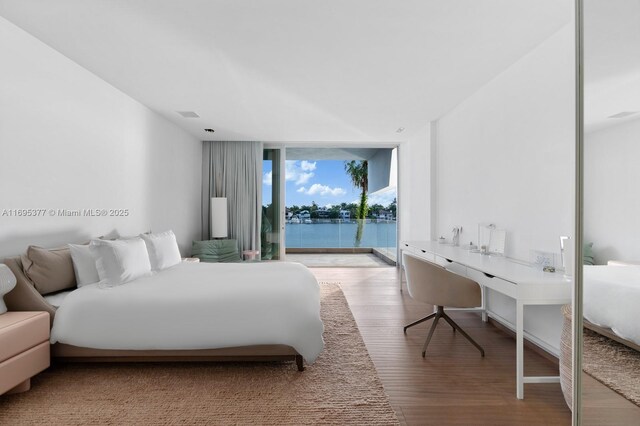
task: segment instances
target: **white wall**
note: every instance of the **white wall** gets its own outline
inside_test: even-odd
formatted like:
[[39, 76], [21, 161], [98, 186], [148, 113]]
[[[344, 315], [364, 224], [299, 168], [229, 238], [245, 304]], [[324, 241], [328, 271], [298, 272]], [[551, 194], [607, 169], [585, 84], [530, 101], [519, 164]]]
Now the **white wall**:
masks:
[[438, 231], [449, 239], [452, 226], [462, 225], [464, 229], [461, 241], [477, 241], [477, 225], [482, 222], [494, 223], [507, 231], [506, 255], [523, 260], [529, 260], [529, 249], [536, 249], [559, 252], [559, 235], [569, 235], [573, 228], [573, 184], [575, 135], [573, 41], [573, 27], [566, 27], [500, 75], [440, 120], [438, 142], [439, 183], [437, 217]]
[[381, 149], [372, 157], [368, 161], [369, 178], [368, 183], [368, 188], [370, 194], [380, 190], [388, 187], [394, 183], [391, 178], [393, 157], [392, 157], [393, 149]]
[[640, 156], [640, 120], [635, 120], [585, 135], [584, 160], [584, 242], [593, 242], [595, 259], [597, 264], [606, 264], [608, 260], [640, 261], [639, 231], [640, 227], [640, 199], [637, 195], [640, 178], [639, 160]]
[[[0, 17], [0, 49], [2, 56], [0, 77], [0, 257], [22, 253], [29, 244], [49, 246], [71, 242], [83, 242], [92, 237], [108, 234], [134, 235], [144, 231], [174, 229], [183, 253], [189, 253], [191, 240], [200, 237], [201, 142], [4, 19]], [[66, 217], [50, 216], [48, 209], [129, 209], [129, 217]], [[11, 217], [7, 211], [12, 209], [46, 209], [43, 217]]]
[[426, 126], [398, 147], [398, 170], [399, 178], [398, 182], [399, 188], [398, 192], [399, 240], [431, 240], [430, 227], [431, 218], [430, 205], [430, 164], [431, 160], [430, 151], [430, 124]]
[[[573, 25], [568, 25], [498, 76], [443, 117], [438, 122], [435, 226], [438, 234], [450, 239], [453, 226], [464, 226], [460, 244], [477, 241], [478, 223], [493, 223], [507, 231], [506, 256], [529, 261], [531, 249], [559, 252], [559, 235], [572, 235], [573, 227], [574, 147], [575, 143], [574, 52]], [[529, 307], [525, 316], [525, 329], [538, 337], [553, 349], [559, 348], [561, 321], [560, 307]], [[513, 300], [499, 294], [490, 294], [489, 307], [512, 322], [515, 318], [515, 304]]]

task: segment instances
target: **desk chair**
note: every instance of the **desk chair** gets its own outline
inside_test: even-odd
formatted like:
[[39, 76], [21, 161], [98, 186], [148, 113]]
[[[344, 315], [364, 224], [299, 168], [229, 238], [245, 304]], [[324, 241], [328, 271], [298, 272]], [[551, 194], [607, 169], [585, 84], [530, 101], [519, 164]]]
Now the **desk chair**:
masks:
[[481, 290], [478, 283], [470, 279], [449, 271], [438, 265], [403, 252], [402, 258], [407, 280], [407, 288], [411, 297], [419, 301], [435, 305], [438, 309], [433, 313], [404, 327], [405, 335], [408, 328], [433, 318], [433, 322], [423, 347], [422, 356], [425, 357], [427, 347], [432, 337], [440, 317], [449, 323], [455, 332], [457, 330], [479, 350], [484, 358], [484, 349], [476, 342], [454, 321], [444, 311], [444, 306], [460, 308], [472, 308], [481, 305]]

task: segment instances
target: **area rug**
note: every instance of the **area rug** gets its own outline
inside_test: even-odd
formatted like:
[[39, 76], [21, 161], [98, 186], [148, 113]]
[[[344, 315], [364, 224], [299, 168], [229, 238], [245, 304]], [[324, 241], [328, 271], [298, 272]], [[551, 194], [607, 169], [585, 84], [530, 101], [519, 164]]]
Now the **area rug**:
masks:
[[61, 364], [55, 366], [33, 378], [31, 391], [21, 394], [0, 396], [0, 425], [252, 425], [394, 425], [398, 423], [363, 341], [343, 293], [337, 285], [323, 284], [321, 288], [322, 301], [321, 312], [325, 327], [325, 349], [314, 364], [307, 366], [305, 372], [298, 372], [294, 363], [244, 363], [80, 364]]
[[619, 343], [585, 328], [584, 333], [583, 368], [585, 372], [627, 399], [640, 406], [640, 353]]

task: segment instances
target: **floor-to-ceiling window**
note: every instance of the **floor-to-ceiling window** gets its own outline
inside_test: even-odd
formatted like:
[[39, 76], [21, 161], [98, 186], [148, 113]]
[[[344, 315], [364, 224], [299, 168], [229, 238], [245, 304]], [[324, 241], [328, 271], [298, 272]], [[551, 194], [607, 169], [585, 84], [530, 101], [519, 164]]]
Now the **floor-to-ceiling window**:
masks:
[[[336, 254], [349, 252], [371, 256], [372, 264], [383, 265], [394, 264], [396, 259], [397, 235], [396, 219], [398, 210], [396, 193], [397, 183], [396, 150], [391, 148], [287, 148], [283, 170], [276, 170], [276, 154], [271, 150], [265, 150], [263, 177], [263, 235], [273, 233], [274, 224], [280, 218], [286, 252], [290, 254], [311, 253]], [[273, 246], [263, 243], [263, 259], [269, 259]], [[284, 210], [278, 216], [277, 205], [284, 206]], [[278, 192], [278, 182], [282, 184], [283, 190]]]

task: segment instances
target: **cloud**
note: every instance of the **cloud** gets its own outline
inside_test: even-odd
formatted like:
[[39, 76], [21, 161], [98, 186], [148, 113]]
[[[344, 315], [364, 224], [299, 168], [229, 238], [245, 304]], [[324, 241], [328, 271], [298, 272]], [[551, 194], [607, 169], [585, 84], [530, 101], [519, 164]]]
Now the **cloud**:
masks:
[[306, 190], [304, 186], [300, 187], [297, 191], [299, 193], [305, 193]]
[[297, 185], [303, 185], [307, 183], [314, 175], [314, 173], [301, 173], [295, 183]]
[[[382, 191], [374, 193], [368, 195], [368, 199], [367, 201], [368, 205], [379, 204], [386, 207], [393, 202], [397, 195], [395, 189], [392, 190]], [[352, 201], [356, 204], [360, 202], [359, 199]]]
[[316, 162], [314, 162], [312, 163], [305, 160], [303, 160], [300, 164], [300, 168], [305, 171], [312, 171], [316, 169]]
[[339, 187], [332, 188], [326, 185], [322, 185], [317, 183], [312, 185], [309, 189], [305, 189], [305, 187], [301, 187], [297, 192], [304, 193], [308, 195], [333, 196], [338, 196], [345, 195], [346, 191]]
[[263, 184], [266, 185], [271, 186], [272, 184], [272, 171], [268, 171], [270, 172], [264, 173], [263, 178]]
[[316, 169], [316, 162], [311, 163], [304, 160], [302, 162], [296, 161], [286, 161], [285, 166], [285, 179], [288, 181], [293, 181], [297, 185], [305, 185], [315, 175], [312, 171]]

